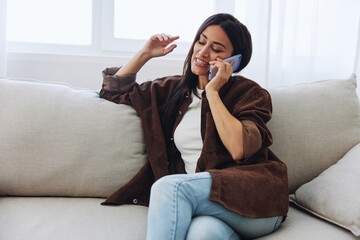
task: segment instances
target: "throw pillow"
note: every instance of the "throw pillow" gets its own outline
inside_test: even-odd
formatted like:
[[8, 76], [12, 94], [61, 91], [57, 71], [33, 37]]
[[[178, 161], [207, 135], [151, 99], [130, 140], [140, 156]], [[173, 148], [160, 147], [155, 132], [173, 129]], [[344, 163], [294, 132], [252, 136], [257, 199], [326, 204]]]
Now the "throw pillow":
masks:
[[355, 145], [360, 142], [360, 108], [359, 99], [356, 93], [357, 80], [355, 75], [351, 75], [350, 79], [339, 79], [325, 80], [316, 82], [293, 85], [294, 86], [270, 88], [269, 91], [272, 97], [273, 107], [273, 115], [268, 125], [273, 137], [274, 143], [270, 148], [288, 167], [289, 184], [290, 192], [293, 193], [302, 185], [310, 181], [316, 177], [322, 172], [334, 164], [348, 151]]
[[291, 201], [300, 207], [319, 217], [351, 231], [356, 236], [360, 236], [360, 142], [348, 152], [335, 164], [323, 172], [316, 178], [300, 187], [291, 197]]

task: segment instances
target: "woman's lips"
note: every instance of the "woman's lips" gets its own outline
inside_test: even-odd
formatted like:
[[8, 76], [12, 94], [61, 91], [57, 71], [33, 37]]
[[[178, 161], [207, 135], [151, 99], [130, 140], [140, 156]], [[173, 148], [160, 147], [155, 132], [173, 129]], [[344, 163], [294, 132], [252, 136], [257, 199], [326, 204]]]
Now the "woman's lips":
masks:
[[209, 63], [201, 59], [197, 58], [195, 58], [195, 64], [200, 67], [209, 67]]

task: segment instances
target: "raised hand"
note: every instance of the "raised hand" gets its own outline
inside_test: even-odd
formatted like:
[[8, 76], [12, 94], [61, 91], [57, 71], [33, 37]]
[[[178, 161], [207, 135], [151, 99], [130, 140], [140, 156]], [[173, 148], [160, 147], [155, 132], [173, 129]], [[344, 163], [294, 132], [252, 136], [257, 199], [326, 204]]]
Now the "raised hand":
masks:
[[175, 40], [179, 39], [179, 36], [172, 36], [168, 34], [162, 33], [158, 34], [152, 35], [143, 48], [142, 51], [149, 56], [149, 58], [164, 56], [168, 54], [174, 50], [177, 46], [176, 44], [172, 44]]
[[172, 36], [162, 33], [164, 34], [156, 34], [150, 37], [150, 38], [146, 43], [143, 48], [132, 57], [129, 62], [119, 69], [116, 75], [123, 76], [129, 74], [135, 74], [143, 67], [146, 62], [152, 58], [164, 56], [168, 54], [174, 50], [178, 46], [175, 44], [170, 44], [179, 38], [179, 36]]

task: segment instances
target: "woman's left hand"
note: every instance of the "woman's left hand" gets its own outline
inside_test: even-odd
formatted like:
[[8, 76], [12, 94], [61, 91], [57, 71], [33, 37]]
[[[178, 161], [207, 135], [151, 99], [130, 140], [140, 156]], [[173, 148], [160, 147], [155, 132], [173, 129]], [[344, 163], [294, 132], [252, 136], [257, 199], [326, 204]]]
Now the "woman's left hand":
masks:
[[207, 101], [208, 100], [211, 111], [212, 116], [214, 120], [216, 128], [222, 142], [229, 152], [235, 161], [239, 161], [243, 158], [244, 154], [243, 147], [238, 147], [243, 145], [243, 126], [241, 122], [231, 114], [224, 104], [220, 96], [219, 92], [222, 87], [227, 83], [230, 78], [233, 71], [232, 65], [234, 62], [232, 61], [229, 63], [218, 58], [217, 57], [216, 61], [211, 61], [212, 67], [216, 67], [218, 70], [214, 78], [208, 82], [205, 88]]
[[207, 84], [205, 88], [206, 92], [213, 91], [219, 92], [219, 91], [227, 82], [230, 78], [233, 72], [232, 63], [233, 65], [234, 61], [232, 61], [229, 63], [217, 57], [216, 61], [212, 61], [208, 62], [213, 66], [210, 67], [215, 68], [217, 68], [217, 72], [214, 78]]

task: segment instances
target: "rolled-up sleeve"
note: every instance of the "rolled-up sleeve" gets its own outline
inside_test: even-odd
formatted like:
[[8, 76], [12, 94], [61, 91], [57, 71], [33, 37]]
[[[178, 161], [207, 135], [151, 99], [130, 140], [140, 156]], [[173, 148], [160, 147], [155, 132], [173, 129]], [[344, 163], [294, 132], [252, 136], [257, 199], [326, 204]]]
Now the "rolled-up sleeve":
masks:
[[266, 90], [259, 90], [249, 94], [245, 101], [240, 102], [235, 108], [234, 115], [237, 119], [241, 121], [243, 125], [243, 139], [244, 159], [248, 158], [257, 152], [262, 147], [266, 147], [272, 144], [272, 136], [266, 124], [270, 119], [272, 114], [272, 109], [271, 98], [269, 94]]
[[246, 120], [241, 121], [241, 122], [243, 126], [243, 143], [244, 159], [248, 158], [254, 154], [261, 148], [262, 144], [262, 138], [259, 130], [255, 124], [252, 121]]
[[121, 68], [115, 67], [111, 67], [113, 68], [107, 68], [102, 72], [103, 80], [102, 88], [99, 93], [100, 97], [113, 102], [116, 103], [124, 103], [126, 104], [125, 98], [121, 96], [127, 93], [132, 90], [133, 87], [136, 82], [136, 74], [130, 74], [122, 76], [118, 76], [114, 74]]

